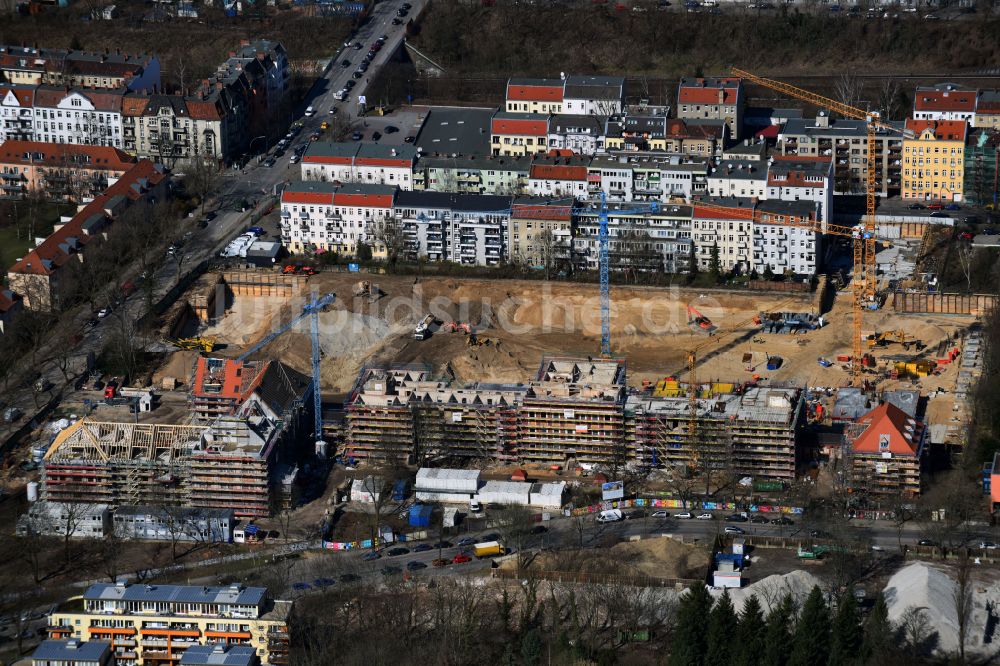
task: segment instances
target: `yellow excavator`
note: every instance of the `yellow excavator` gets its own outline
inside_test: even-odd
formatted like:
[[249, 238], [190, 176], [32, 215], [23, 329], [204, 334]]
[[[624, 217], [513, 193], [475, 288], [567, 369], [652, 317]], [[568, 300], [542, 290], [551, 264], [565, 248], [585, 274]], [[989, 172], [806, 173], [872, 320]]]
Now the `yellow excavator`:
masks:
[[893, 330], [882, 332], [875, 332], [865, 337], [868, 348], [888, 346], [890, 344], [901, 344], [907, 351], [912, 346], [922, 346], [919, 340], [901, 330]]
[[194, 337], [192, 338], [182, 338], [170, 340], [169, 343], [178, 348], [184, 350], [198, 350], [206, 352], [213, 352], [217, 343], [216, 338]]

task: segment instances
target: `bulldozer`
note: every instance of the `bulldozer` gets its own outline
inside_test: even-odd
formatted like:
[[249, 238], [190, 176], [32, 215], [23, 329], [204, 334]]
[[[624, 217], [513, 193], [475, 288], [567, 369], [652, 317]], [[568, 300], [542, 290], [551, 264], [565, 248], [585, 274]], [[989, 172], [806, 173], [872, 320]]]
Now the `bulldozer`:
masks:
[[467, 339], [467, 345], [471, 347], [486, 346], [492, 345], [497, 342], [491, 338], [479, 336], [474, 333], [470, 333]]
[[216, 342], [215, 338], [192, 337], [194, 338], [181, 338], [168, 341], [171, 345], [183, 350], [198, 350], [210, 353], [215, 350]]
[[924, 347], [922, 342], [900, 330], [890, 330], [892, 331], [878, 332], [866, 336], [866, 342], [869, 348], [887, 346], [890, 344], [901, 344], [905, 350], [909, 350], [913, 345], [920, 349]]
[[379, 286], [368, 280], [362, 280], [355, 284], [352, 291], [354, 297], [368, 297], [372, 303], [382, 296], [382, 292]]

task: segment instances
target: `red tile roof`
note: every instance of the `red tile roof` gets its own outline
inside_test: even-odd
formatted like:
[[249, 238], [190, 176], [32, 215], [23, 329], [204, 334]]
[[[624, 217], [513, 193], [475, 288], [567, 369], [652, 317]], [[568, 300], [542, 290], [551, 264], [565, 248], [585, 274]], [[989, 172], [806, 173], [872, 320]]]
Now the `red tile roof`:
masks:
[[192, 119], [199, 120], [218, 120], [225, 116], [225, 109], [219, 100], [210, 101], [192, 100], [187, 100], [186, 103], [189, 115]]
[[301, 161], [306, 164], [320, 164], [351, 166], [354, 162], [353, 157], [345, 156], [334, 156], [312, 155], [307, 154], [303, 156]]
[[312, 192], [292, 191], [286, 190], [282, 192], [281, 203], [313, 204], [324, 205], [331, 205], [335, 202], [333, 192]]
[[137, 117], [142, 116], [149, 103], [149, 98], [138, 96], [127, 96], [123, 98], [122, 109], [122, 115], [130, 117]]
[[[678, 103], [709, 104], [736, 104], [740, 79], [736, 78], [723, 78], [718, 82], [732, 84], [728, 86], [723, 85], [711, 86], [706, 84], [704, 79], [697, 79], [696, 85], [681, 85], [679, 89], [679, 96]], [[720, 103], [720, 90], [722, 94], [722, 99]]]
[[511, 208], [511, 216], [516, 219], [548, 220], [559, 221], [571, 221], [573, 207], [570, 205], [547, 205], [543, 203], [538, 204], [524, 203], [519, 204], [515, 203]]
[[89, 89], [71, 89], [67, 91], [66, 87], [50, 86], [40, 86], [36, 88], [35, 99], [35, 107], [56, 108], [63, 99], [75, 94], [87, 99], [98, 111], [120, 112], [122, 107], [123, 91], [101, 91]]
[[535, 179], [552, 180], [561, 180], [586, 181], [587, 177], [588, 169], [585, 165], [576, 166], [541, 164], [532, 164], [530, 168], [530, 177]]
[[[0, 163], [25, 165], [70, 167], [122, 171], [126, 171], [138, 161], [135, 157], [115, 147], [9, 140], [0, 145]], [[90, 158], [85, 161], [78, 158]]]
[[494, 117], [492, 121], [491, 129], [493, 135], [527, 135], [532, 136], [547, 135], [548, 131], [548, 124], [547, 119], [537, 120], [498, 118]]
[[13, 93], [20, 106], [25, 107], [32, 107], [34, 103], [35, 92], [35, 88], [29, 88], [6, 86], [0, 86], [0, 98], [5, 98], [9, 92]]
[[354, 166], [376, 166], [402, 168], [408, 168], [412, 166], [414, 160], [399, 158], [385, 158], [365, 157], [357, 156], [354, 161]]
[[380, 194], [362, 194], [337, 192], [334, 196], [334, 204], [338, 205], [349, 206], [383, 208], [391, 208], [393, 204], [393, 196], [390, 194], [378, 195]]
[[976, 101], [977, 95], [976, 91], [955, 90], [947, 91], [918, 89], [915, 96], [914, 107], [914, 112], [939, 111], [973, 112], [976, 107]]
[[889, 452], [894, 455], [916, 456], [922, 426], [895, 405], [884, 403], [860, 418], [858, 423], [868, 426], [852, 443], [852, 450], [857, 453], [880, 453]]
[[672, 119], [667, 121], [666, 138], [671, 139], [718, 139], [723, 131], [722, 126], [704, 125], [695, 123], [689, 124], [681, 119]]
[[692, 219], [734, 220], [753, 220], [753, 210], [749, 208], [745, 209], [738, 209], [734, 208], [728, 211], [721, 211], [704, 207], [694, 203]]
[[70, 221], [54, 232], [10, 268], [10, 272], [41, 275], [52, 274], [56, 268], [65, 264], [75, 253], [75, 249], [71, 246], [70, 239], [74, 238], [81, 246], [89, 240], [83, 228], [84, 223], [94, 216], [107, 217], [106, 207], [114, 197], [123, 196], [131, 200], [136, 200], [143, 195], [142, 180], [149, 185], [160, 184], [167, 176], [150, 160], [141, 160], [123, 175], [100, 196], [79, 210]]
[[[199, 397], [227, 398], [239, 403], [249, 397], [263, 378], [268, 362], [254, 361], [241, 361], [230, 359], [209, 359], [205, 357], [198, 357], [192, 389], [192, 395]], [[206, 384], [212, 385], [211, 390], [206, 389]]]
[[905, 124], [906, 128], [912, 130], [919, 137], [924, 131], [929, 129], [933, 130], [935, 138], [939, 140], [964, 141], [966, 136], [967, 122], [963, 120], [956, 121], [952, 120], [921, 120], [907, 119]]
[[557, 102], [562, 102], [563, 98], [563, 86], [522, 85], [516, 85], [508, 84], [507, 91], [507, 99], [514, 101]]

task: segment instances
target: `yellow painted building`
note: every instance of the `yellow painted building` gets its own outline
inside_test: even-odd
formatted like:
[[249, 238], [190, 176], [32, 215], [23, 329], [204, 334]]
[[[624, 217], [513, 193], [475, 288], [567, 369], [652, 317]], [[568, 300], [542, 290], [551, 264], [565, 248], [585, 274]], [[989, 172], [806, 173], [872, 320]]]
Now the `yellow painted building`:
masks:
[[234, 585], [227, 587], [125, 584], [101, 584], [90, 586], [81, 598], [71, 599], [50, 615], [48, 631], [51, 638], [74, 638], [82, 641], [101, 640], [110, 642], [117, 666], [157, 666], [176, 663], [188, 647], [215, 643], [244, 644], [253, 647], [263, 665], [288, 664], [289, 637], [287, 620], [292, 603], [269, 599], [265, 589]]
[[964, 152], [967, 127], [966, 121], [930, 120], [916, 120], [908, 119], [905, 127], [913, 132], [914, 138], [904, 138], [901, 186], [901, 197], [907, 200], [953, 202], [962, 201], [964, 190]]
[[493, 156], [520, 156], [546, 153], [548, 149], [548, 115], [524, 113], [507, 113], [499, 112], [491, 119], [491, 147]]

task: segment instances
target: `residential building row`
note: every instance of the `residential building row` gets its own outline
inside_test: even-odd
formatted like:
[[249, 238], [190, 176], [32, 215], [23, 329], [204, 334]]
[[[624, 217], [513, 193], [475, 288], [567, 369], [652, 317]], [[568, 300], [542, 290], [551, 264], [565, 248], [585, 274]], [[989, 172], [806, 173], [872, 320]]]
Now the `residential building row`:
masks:
[[[78, 267], [83, 262], [87, 246], [104, 241], [114, 225], [136, 207], [151, 206], [167, 197], [168, 177], [162, 166], [147, 160], [139, 160], [110, 184], [105, 190], [71, 216], [62, 218], [52, 233], [15, 262], [7, 271], [9, 289], [20, 297], [24, 308], [39, 311], [58, 311], [74, 287], [74, 264]], [[35, 178], [55, 179], [62, 167], [39, 167], [41, 174], [34, 172]], [[24, 182], [26, 173], [22, 170], [19, 174], [7, 173], [2, 176], [5, 182]], [[145, 218], [129, 213], [130, 224]], [[95, 171], [89, 168], [80, 170], [84, 173]], [[61, 160], [59, 153], [55, 153], [55, 160]], [[91, 153], [69, 153], [86, 156]], [[23, 167], [29, 171], [34, 167]]]
[[[494, 265], [505, 262], [552, 267], [570, 265], [577, 270], [598, 270], [600, 208], [551, 190], [538, 197], [401, 190], [387, 185], [301, 181], [290, 184], [282, 193], [280, 219], [281, 241], [293, 253], [356, 255], [360, 242], [372, 247], [374, 257], [386, 257], [386, 244], [398, 230], [401, 255], [408, 260], [448, 261], [469, 265]], [[829, 164], [825, 175], [817, 162], [793, 160], [776, 169], [764, 191], [783, 198], [715, 197], [710, 203], [734, 209], [728, 212], [696, 204], [610, 202], [608, 209], [610, 268], [682, 273], [691, 269], [693, 260], [700, 269], [709, 269], [716, 249], [722, 270], [743, 273], [772, 271], [776, 274], [814, 275], [820, 267], [822, 229], [830, 201]], [[821, 174], [818, 183], [809, 180], [812, 173]], [[611, 189], [620, 181], [608, 180]]]
[[134, 166], [138, 159], [115, 147], [9, 140], [0, 144], [0, 196], [11, 198], [22, 198], [32, 195], [40, 195], [49, 200], [74, 202], [78, 203], [91, 200], [101, 194]]
[[70, 49], [55, 49], [9, 45], [0, 45], [0, 83], [27, 85], [48, 84], [52, 85], [91, 88], [141, 90], [160, 86], [160, 64], [158, 59], [153, 55], [121, 53], [121, 49], [92, 52]]
[[250, 143], [260, 137], [261, 147], [284, 131], [289, 115], [290, 72], [285, 48], [278, 42], [259, 40], [255, 42], [244, 41], [210, 78], [202, 80], [193, 90], [167, 95], [160, 89], [158, 65], [154, 81], [144, 79], [129, 86], [103, 87], [69, 78], [59, 85], [25, 76], [12, 77], [12, 83], [0, 83], [0, 141], [13, 140], [107, 146], [121, 149], [134, 156], [158, 160], [171, 166], [200, 158], [228, 162], [254, 147]]
[[982, 89], [969, 89], [953, 83], [941, 83], [936, 85], [918, 87], [914, 93], [913, 120], [936, 121], [965, 121], [970, 127], [1000, 129], [1000, 90]]
[[150, 506], [121, 506], [114, 508], [106, 504], [71, 503], [34, 501], [25, 514], [19, 516], [15, 531], [19, 537], [33, 534], [64, 537], [101, 539], [113, 536], [126, 540], [189, 542], [206, 544], [232, 542], [235, 519], [231, 509], [197, 509], [185, 507]]

